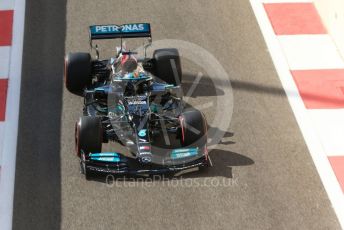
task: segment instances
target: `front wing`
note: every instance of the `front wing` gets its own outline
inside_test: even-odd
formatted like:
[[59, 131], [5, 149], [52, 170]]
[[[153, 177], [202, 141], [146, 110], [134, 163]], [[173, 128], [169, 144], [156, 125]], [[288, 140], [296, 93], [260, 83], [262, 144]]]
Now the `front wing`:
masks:
[[152, 161], [157, 163], [144, 164], [140, 163], [137, 158], [128, 157], [118, 153], [102, 153], [90, 154], [87, 160], [81, 160], [85, 167], [88, 172], [100, 173], [109, 174], [120, 174], [124, 175], [127, 174], [136, 175], [151, 174], [176, 173], [195, 168], [199, 167], [203, 167], [212, 166], [206, 149], [205, 147], [197, 150], [197, 154], [192, 155], [184, 154], [180, 155], [176, 158], [176, 153], [172, 151], [169, 157], [161, 157], [154, 155], [155, 157], [154, 161]]

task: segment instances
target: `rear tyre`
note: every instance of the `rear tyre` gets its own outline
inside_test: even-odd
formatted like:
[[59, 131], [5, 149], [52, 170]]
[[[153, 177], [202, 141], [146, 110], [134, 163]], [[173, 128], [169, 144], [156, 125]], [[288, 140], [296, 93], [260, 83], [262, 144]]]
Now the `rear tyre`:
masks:
[[89, 153], [100, 153], [102, 149], [102, 140], [103, 134], [101, 120], [99, 117], [91, 117], [85, 116], [80, 118], [78, 122], [76, 123], [75, 134], [75, 142], [76, 152], [77, 156], [81, 158], [83, 152], [85, 155], [85, 159], [87, 158]]
[[181, 63], [179, 53], [177, 49], [157, 49], [159, 50], [155, 50], [153, 54], [153, 58], [155, 63], [154, 72], [157, 77], [168, 84], [172, 84], [176, 86], [180, 85], [182, 80], [182, 74]]
[[207, 141], [207, 123], [203, 113], [195, 109], [193, 110], [186, 111], [181, 114], [179, 118], [180, 122], [180, 133], [181, 131], [180, 137], [181, 145], [184, 147], [203, 147], [206, 145]]
[[84, 88], [88, 86], [92, 83], [91, 68], [91, 57], [89, 53], [70, 53], [65, 56], [64, 76], [66, 88], [72, 93], [81, 96], [83, 93]]

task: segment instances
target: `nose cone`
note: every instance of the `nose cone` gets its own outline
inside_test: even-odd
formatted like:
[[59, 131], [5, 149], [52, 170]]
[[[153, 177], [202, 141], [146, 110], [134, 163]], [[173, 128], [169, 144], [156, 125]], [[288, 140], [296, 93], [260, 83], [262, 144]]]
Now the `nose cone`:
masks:
[[150, 163], [152, 160], [151, 146], [147, 143], [148, 144], [143, 144], [139, 145], [139, 152], [138, 156], [141, 163]]

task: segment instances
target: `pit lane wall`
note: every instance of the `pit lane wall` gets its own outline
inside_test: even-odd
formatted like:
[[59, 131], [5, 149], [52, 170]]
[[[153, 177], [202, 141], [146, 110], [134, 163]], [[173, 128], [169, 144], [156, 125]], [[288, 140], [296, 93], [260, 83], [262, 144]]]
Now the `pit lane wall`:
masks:
[[333, 39], [342, 57], [344, 57], [344, 0], [314, 0], [314, 3], [326, 28]]

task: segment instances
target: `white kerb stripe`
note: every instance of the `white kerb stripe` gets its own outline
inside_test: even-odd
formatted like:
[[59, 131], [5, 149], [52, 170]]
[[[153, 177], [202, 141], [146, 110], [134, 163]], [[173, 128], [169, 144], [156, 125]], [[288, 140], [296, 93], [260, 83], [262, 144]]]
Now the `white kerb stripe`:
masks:
[[[4, 122], [0, 122], [0, 159], [2, 159], [3, 151], [3, 144], [4, 136], [5, 128], [5, 124]], [[0, 181], [1, 179], [1, 170], [0, 172]], [[0, 160], [0, 167], [2, 163]]]
[[312, 109], [307, 111], [311, 120], [318, 135], [327, 156], [335, 156], [344, 155], [344, 109]]
[[4, 79], [8, 78], [9, 71], [10, 57], [10, 49], [12, 49], [8, 46], [0, 46], [0, 79]]
[[277, 36], [283, 51], [287, 59], [289, 66], [291, 70], [304, 70], [327, 69], [333, 69], [344, 68], [344, 62], [341, 57], [337, 49], [329, 35], [294, 35], [290, 36]]
[[0, 0], [0, 10], [13, 10], [14, 6], [14, 1], [16, 0]]

